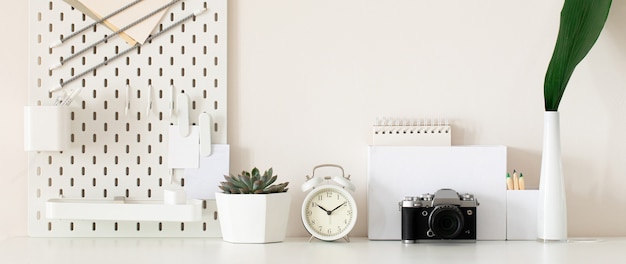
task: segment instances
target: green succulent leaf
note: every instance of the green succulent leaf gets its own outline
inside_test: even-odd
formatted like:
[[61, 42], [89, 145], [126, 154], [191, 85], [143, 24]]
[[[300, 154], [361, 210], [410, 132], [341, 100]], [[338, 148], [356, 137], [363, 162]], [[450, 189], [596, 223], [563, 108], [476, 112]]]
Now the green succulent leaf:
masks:
[[277, 176], [275, 175], [276, 176], [271, 176], [271, 177], [266, 183], [264, 187], [265, 188], [266, 188], [272, 184], [277, 180]]
[[264, 183], [260, 180], [255, 180], [253, 184], [253, 188], [251, 189], [256, 190], [263, 189], [263, 185]]
[[230, 188], [227, 187], [223, 185], [223, 182], [222, 185], [218, 186], [224, 193], [230, 193]]
[[250, 174], [245, 174], [241, 175], [241, 180], [245, 185], [248, 189], [252, 189], [252, 183]]
[[544, 99], [546, 111], [557, 111], [562, 98], [570, 78], [578, 64], [583, 60], [595, 43], [599, 36], [604, 26], [607, 19], [612, 0], [565, 0], [561, 13], [560, 26], [555, 47], [546, 74], [544, 84]]
[[263, 174], [260, 179], [261, 181], [265, 183], [266, 182], [267, 182], [270, 176], [267, 174]]
[[245, 187], [245, 185], [241, 180], [239, 174], [238, 176], [228, 175], [224, 175], [224, 176], [228, 183], [235, 187], [240, 188]]
[[260, 176], [260, 171], [259, 173], [258, 167], [257, 169], [256, 167], [252, 169], [251, 174], [253, 175]]

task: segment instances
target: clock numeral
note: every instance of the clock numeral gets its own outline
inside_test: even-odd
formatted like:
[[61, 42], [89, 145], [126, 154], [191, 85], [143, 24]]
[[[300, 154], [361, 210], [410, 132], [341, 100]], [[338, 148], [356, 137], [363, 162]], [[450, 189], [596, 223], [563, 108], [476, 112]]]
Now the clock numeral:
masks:
[[338, 232], [341, 232], [342, 231], [341, 226], [337, 226], [338, 230]]
[[331, 192], [327, 192], [326, 194], [327, 198], [331, 198], [333, 193]]
[[318, 196], [318, 201], [322, 201], [323, 200], [323, 196], [321, 195]]
[[314, 218], [312, 221], [311, 219], [311, 224], [314, 225], [316, 224], [316, 220]]
[[348, 215], [352, 215], [352, 210], [348, 210], [347, 213]]
[[327, 231], [327, 232], [330, 236], [332, 234], [332, 230], [329, 228]]
[[311, 210], [307, 210], [306, 214], [307, 216], [311, 216], [312, 215], [312, 211]]

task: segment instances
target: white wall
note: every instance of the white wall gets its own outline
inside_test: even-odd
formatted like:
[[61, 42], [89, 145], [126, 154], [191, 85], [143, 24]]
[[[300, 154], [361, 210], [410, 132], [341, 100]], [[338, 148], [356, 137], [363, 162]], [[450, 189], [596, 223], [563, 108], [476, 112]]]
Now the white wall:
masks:
[[[356, 198], [360, 204], [359, 219], [353, 236], [367, 235], [366, 192], [367, 145], [371, 143], [370, 129], [377, 116], [414, 117], [448, 117], [454, 124], [453, 144], [507, 145], [509, 149], [508, 167], [523, 171], [531, 186], [537, 186], [541, 155], [543, 111], [543, 79], [558, 28], [558, 18], [562, 2], [554, 0], [503, 1], [491, 0], [459, 1], [370, 0], [262, 1], [229, 1], [229, 141], [232, 151], [230, 169], [234, 172], [253, 167], [272, 168], [284, 179], [291, 182], [294, 199], [288, 234], [292, 236], [306, 235], [298, 216], [303, 195], [298, 189], [314, 166], [323, 163], [342, 164], [357, 186]], [[567, 189], [570, 236], [626, 236], [625, 188], [626, 154], [625, 82], [626, 58], [626, 2], [615, 1], [605, 29], [596, 46], [575, 72], [560, 108], [564, 165]], [[1, 156], [3, 189], [0, 193], [0, 237], [26, 234], [26, 193], [27, 155], [22, 149], [22, 106], [26, 104], [27, 70], [27, 1], [14, 1], [1, 20], [10, 39], [2, 42], [1, 73], [5, 98], [1, 111], [7, 128], [3, 131]]]
[[0, 43], [0, 88], [2, 96], [2, 103], [0, 103], [0, 116], [3, 122], [0, 139], [0, 167], [2, 171], [0, 177], [0, 239], [9, 236], [26, 235], [27, 217], [27, 154], [23, 150], [23, 107], [26, 103], [27, 93], [28, 52], [27, 48], [28, 28], [28, 1], [12, 1], [10, 5], [5, 3], [0, 22], [3, 27], [3, 39]]

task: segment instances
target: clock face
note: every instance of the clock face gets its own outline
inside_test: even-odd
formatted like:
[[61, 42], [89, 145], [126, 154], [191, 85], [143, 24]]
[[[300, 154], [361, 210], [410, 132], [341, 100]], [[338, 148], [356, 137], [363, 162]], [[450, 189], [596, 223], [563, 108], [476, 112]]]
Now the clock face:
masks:
[[314, 189], [306, 196], [302, 206], [302, 217], [303, 223], [308, 232], [319, 239], [328, 241], [338, 239], [347, 235], [355, 225], [357, 216], [357, 210], [354, 198], [345, 189], [332, 185], [325, 185]]

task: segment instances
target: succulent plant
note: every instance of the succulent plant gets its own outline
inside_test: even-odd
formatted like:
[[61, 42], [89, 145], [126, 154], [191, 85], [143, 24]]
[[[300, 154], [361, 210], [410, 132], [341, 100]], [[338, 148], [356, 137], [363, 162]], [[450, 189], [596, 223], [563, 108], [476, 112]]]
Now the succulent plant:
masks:
[[272, 184], [277, 180], [277, 175], [272, 175], [273, 171], [272, 168], [268, 169], [261, 175], [259, 170], [255, 167], [249, 172], [244, 170], [239, 175], [233, 176], [232, 174], [228, 175], [224, 175], [225, 181], [220, 183], [219, 187], [224, 193], [231, 194], [263, 194], [287, 192], [288, 188], [286, 188], [289, 182], [285, 182], [278, 184]]

